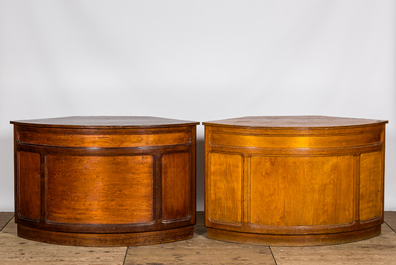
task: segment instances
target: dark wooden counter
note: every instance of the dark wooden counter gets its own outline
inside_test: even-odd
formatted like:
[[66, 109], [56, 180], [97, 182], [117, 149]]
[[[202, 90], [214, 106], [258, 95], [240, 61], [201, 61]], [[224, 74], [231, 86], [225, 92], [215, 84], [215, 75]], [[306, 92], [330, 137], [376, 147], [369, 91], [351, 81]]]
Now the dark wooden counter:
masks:
[[49, 243], [86, 246], [125, 246], [161, 243], [192, 238], [195, 221], [195, 173], [196, 137], [196, 122], [150, 117], [65, 117], [11, 122], [14, 126], [15, 172], [15, 192], [16, 220], [19, 236], [29, 239]]
[[247, 117], [203, 123], [205, 127], [205, 221], [208, 238], [236, 242], [271, 245], [292, 246], [323, 245], [350, 242], [369, 238], [380, 234], [383, 220], [384, 202], [385, 125], [388, 121], [317, 116], [292, 116], [288, 117]]

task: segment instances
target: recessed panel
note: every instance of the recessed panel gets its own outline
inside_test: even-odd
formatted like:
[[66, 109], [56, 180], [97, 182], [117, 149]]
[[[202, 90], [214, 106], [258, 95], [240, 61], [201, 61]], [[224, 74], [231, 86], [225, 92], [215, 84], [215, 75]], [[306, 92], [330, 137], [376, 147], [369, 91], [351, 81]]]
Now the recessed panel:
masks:
[[382, 209], [382, 200], [383, 184], [382, 168], [383, 170], [382, 161], [382, 152], [374, 152], [372, 153], [367, 153], [361, 154], [360, 163], [360, 220], [365, 220], [373, 218], [381, 215]]
[[163, 221], [175, 220], [189, 217], [191, 212], [190, 206], [191, 204], [191, 184], [190, 161], [190, 155], [186, 152], [178, 153], [166, 154], [162, 156], [162, 217]]
[[18, 170], [18, 195], [19, 213], [20, 217], [30, 219], [36, 220], [40, 220], [41, 212], [40, 177], [40, 154], [36, 153], [26, 152], [18, 152], [19, 167]]
[[145, 223], [153, 221], [153, 156], [82, 156], [48, 155], [48, 195], [47, 199], [48, 209], [48, 218], [49, 222], [91, 224], [116, 224]]
[[265, 225], [300, 226], [325, 225], [348, 223], [353, 221], [354, 169], [354, 161], [353, 156], [315, 157], [285, 157], [281, 156], [267, 157], [257, 157], [251, 157], [250, 188], [251, 192], [250, 207], [250, 224]]
[[209, 216], [210, 220], [237, 223], [242, 223], [242, 191], [243, 183], [242, 172], [243, 168], [242, 163], [242, 157], [239, 155], [216, 153], [209, 153], [209, 159], [210, 163], [209, 170], [209, 189], [207, 189], [209, 202]]

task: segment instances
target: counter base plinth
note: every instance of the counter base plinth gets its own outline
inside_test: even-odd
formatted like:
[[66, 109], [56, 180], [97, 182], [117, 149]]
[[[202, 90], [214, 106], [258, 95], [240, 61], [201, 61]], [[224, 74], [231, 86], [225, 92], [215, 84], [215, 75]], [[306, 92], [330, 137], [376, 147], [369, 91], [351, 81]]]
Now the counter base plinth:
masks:
[[160, 231], [144, 232], [122, 233], [105, 234], [91, 233], [74, 233], [51, 231], [42, 230], [19, 225], [17, 227], [18, 236], [27, 239], [45, 243], [75, 246], [98, 247], [118, 247], [133, 246], [148, 245], [172, 242], [176, 241], [189, 239], [193, 237], [194, 233], [194, 225]]
[[230, 231], [211, 228], [207, 227], [207, 237], [211, 239], [236, 243], [240, 243], [256, 245], [279, 246], [312, 246], [331, 245], [354, 242], [367, 239], [372, 238], [381, 234], [381, 224], [373, 227], [361, 230], [333, 234], [305, 235], [280, 235], [258, 234]]

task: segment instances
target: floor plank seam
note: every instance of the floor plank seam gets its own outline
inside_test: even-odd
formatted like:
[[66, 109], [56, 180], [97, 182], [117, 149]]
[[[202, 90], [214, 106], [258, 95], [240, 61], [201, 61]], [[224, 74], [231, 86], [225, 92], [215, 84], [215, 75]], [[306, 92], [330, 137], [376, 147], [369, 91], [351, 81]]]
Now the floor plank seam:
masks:
[[384, 222], [392, 231], [396, 233], [396, 232], [385, 220]]
[[0, 230], [0, 232], [7, 226], [14, 217], [16, 215], [13, 215], [7, 222]]
[[125, 265], [125, 263], [126, 261], [129, 248], [130, 247], [127, 247], [124, 259], [123, 264], [124, 265]]
[[272, 256], [275, 263], [275, 265], [277, 265], [277, 263], [271, 248], [269, 245], [269, 249], [270, 251]]

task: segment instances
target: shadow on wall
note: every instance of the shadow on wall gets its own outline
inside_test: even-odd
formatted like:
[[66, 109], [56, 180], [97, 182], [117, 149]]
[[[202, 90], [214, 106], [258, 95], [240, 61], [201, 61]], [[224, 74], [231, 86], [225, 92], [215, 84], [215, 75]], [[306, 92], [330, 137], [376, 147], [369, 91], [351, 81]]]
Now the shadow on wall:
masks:
[[197, 196], [196, 194], [197, 206], [197, 211], [204, 211], [204, 180], [205, 176], [204, 159], [204, 139], [197, 139], [196, 146], [196, 188]]
[[14, 211], [14, 161], [13, 156], [14, 158], [13, 147], [13, 137], [11, 133], [9, 136], [3, 137], [0, 138], [0, 145], [2, 150], [0, 153], [0, 167], [1, 171], [0, 178], [0, 211]]

